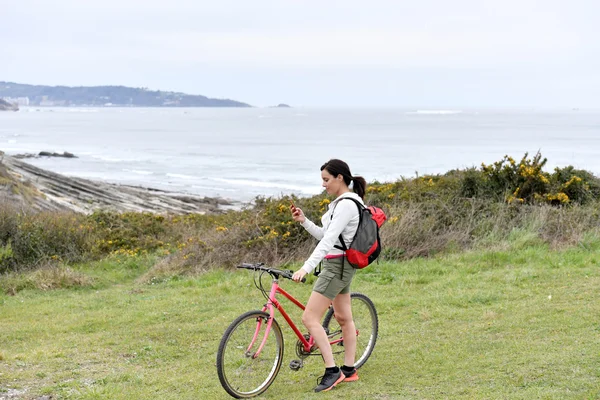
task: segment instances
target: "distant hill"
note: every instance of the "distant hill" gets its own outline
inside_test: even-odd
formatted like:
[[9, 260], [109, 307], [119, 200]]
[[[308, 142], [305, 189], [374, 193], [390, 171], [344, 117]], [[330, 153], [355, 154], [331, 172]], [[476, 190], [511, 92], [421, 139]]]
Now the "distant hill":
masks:
[[143, 88], [136, 88], [121, 86], [68, 87], [64, 86], [53, 86], [31, 85], [0, 81], [0, 98], [20, 99], [32, 106], [117, 106], [150, 107], [252, 107], [248, 104], [228, 99], [216, 99], [198, 95], [191, 95], [177, 92], [153, 91]]

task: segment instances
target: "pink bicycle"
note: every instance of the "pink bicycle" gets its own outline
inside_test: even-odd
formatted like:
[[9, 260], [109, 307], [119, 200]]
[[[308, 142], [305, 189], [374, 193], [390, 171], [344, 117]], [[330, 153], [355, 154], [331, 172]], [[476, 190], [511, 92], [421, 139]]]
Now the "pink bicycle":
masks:
[[[305, 360], [308, 356], [320, 354], [314, 343], [314, 339], [309, 334], [302, 334], [276, 297], [279, 293], [304, 311], [305, 306], [279, 286], [279, 277], [291, 279], [293, 271], [265, 267], [261, 262], [257, 264], [243, 264], [238, 267], [255, 271], [254, 279], [255, 285], [262, 293], [267, 301], [261, 310], [249, 311], [236, 318], [226, 330], [221, 340], [217, 354], [217, 371], [222, 387], [234, 398], [248, 398], [257, 396], [266, 391], [276, 378], [282, 364], [284, 351], [284, 339], [279, 323], [274, 319], [275, 309], [278, 310], [298, 338], [295, 348], [298, 358], [291, 361], [289, 367], [296, 372], [303, 366]], [[373, 302], [363, 294], [351, 292], [353, 318], [356, 326], [357, 344], [355, 368], [360, 368], [367, 360], [373, 351], [377, 339], [378, 329], [378, 316]], [[322, 324], [328, 335], [336, 357], [343, 357], [343, 339], [341, 329], [335, 318], [333, 307], [329, 307]], [[269, 275], [272, 279], [270, 290], [265, 289], [262, 281], [263, 275]]]

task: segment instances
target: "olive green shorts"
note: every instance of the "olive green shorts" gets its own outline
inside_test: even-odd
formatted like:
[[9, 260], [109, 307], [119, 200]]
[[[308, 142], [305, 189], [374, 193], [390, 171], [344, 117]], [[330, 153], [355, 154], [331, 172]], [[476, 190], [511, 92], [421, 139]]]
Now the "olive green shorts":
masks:
[[[355, 273], [355, 270], [349, 262], [343, 258], [327, 259], [323, 259], [322, 270], [312, 290], [319, 293], [332, 300], [339, 294], [346, 294], [350, 292], [350, 285]], [[342, 260], [343, 262], [343, 275], [342, 272]]]

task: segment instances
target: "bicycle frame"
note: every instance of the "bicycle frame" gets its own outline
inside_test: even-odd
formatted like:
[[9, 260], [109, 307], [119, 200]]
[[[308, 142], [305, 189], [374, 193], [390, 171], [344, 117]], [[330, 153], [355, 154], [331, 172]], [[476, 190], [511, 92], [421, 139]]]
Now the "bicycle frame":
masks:
[[[278, 279], [273, 279], [268, 301], [261, 311], [266, 312], [270, 315], [265, 332], [258, 350], [251, 356], [257, 359], [269, 335], [276, 308], [279, 311], [302, 344], [305, 352], [310, 353], [312, 348], [314, 345], [314, 339], [311, 335], [308, 341], [304, 336], [287, 313], [282, 305], [276, 298], [276, 294], [281, 294], [299, 308], [305, 311], [305, 306], [299, 301], [279, 286]], [[258, 321], [256, 330], [246, 353], [248, 353], [257, 341], [262, 323], [262, 321]], [[332, 345], [339, 343], [343, 341], [342, 337], [329, 343]]]

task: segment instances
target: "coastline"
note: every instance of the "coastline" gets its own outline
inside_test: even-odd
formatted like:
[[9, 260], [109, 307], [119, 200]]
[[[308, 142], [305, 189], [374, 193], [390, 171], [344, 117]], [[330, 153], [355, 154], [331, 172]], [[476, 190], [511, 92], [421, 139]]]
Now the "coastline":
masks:
[[31, 208], [38, 211], [72, 211], [89, 214], [101, 210], [107, 210], [119, 212], [141, 212], [181, 214], [198, 213], [219, 213], [229, 209], [241, 208], [242, 204], [220, 198], [195, 196], [152, 188], [117, 184], [66, 176], [36, 167], [0, 151], [0, 201], [20, 207]]

